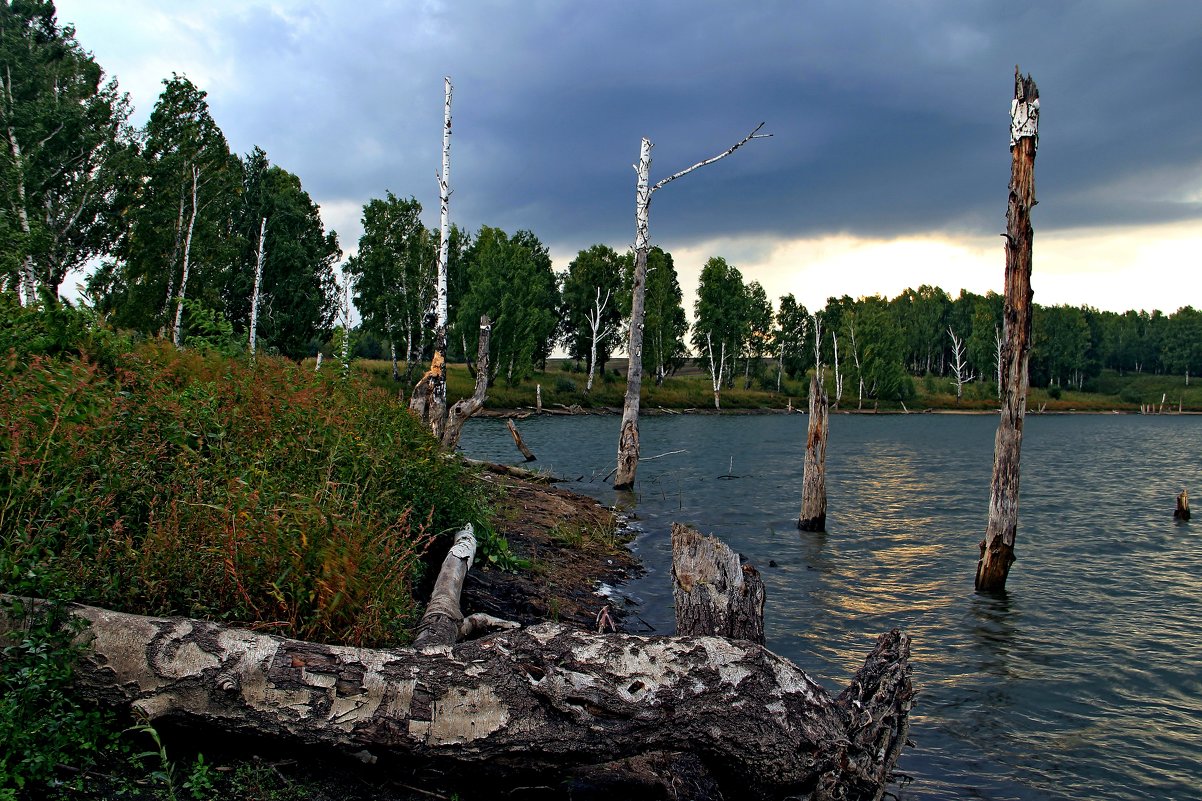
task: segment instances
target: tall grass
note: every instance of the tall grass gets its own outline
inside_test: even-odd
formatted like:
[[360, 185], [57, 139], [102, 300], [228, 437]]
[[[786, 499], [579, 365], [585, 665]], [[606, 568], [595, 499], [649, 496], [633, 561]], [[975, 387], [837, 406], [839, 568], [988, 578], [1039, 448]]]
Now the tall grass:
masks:
[[422, 557], [436, 531], [468, 521], [483, 522], [484, 502], [479, 490], [391, 395], [362, 381], [315, 373], [285, 360], [261, 356], [252, 363], [151, 341], [96, 361], [86, 350], [53, 354], [10, 351], [0, 356], [0, 589], [35, 584], [43, 594], [148, 614], [178, 614], [232, 621], [301, 638], [361, 645], [404, 643], [417, 612], [411, 589], [419, 578]]

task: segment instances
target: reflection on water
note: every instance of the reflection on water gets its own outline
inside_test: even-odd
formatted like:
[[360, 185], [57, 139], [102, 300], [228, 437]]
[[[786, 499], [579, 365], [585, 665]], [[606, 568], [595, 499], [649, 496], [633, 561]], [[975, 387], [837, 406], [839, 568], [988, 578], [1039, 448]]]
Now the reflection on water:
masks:
[[[900, 768], [916, 780], [897, 794], [904, 799], [1200, 798], [1202, 739], [1202, 563], [1194, 528], [1171, 519], [1175, 495], [1198, 476], [1195, 456], [1202, 448], [1202, 420], [1188, 417], [1032, 417], [1026, 421], [1017, 557], [1006, 594], [992, 598], [971, 592], [979, 542], [984, 529], [996, 418], [989, 416], [832, 417], [828, 453], [828, 533], [797, 532], [806, 419], [804, 415], [742, 417], [657, 417], [642, 422], [642, 452], [668, 455], [641, 464], [636, 492], [617, 495], [601, 480], [614, 464], [618, 421], [607, 417], [537, 418], [523, 423], [523, 436], [547, 470], [582, 479], [569, 487], [631, 510], [641, 531], [634, 545], [648, 572], [626, 590], [640, 601], [639, 616], [659, 634], [672, 631], [669, 527], [676, 520], [716, 533], [760, 568], [768, 593], [766, 632], [769, 645], [836, 690], [858, 668], [878, 633], [899, 626], [912, 633], [917, 704], [911, 734], [919, 746], [904, 753]], [[462, 445], [472, 455], [516, 464], [517, 454], [502, 422], [482, 419], [469, 424]]]

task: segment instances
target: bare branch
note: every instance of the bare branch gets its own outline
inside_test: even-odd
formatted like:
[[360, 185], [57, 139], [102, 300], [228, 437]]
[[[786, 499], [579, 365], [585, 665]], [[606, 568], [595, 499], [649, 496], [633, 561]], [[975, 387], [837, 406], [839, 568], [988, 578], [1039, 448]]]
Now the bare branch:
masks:
[[758, 133], [766, 123], [762, 122], [745, 137], [730, 148], [715, 156], [695, 164], [666, 178], [659, 181], [649, 190], [652, 192], [673, 181], [699, 168], [715, 162], [729, 155], [752, 139], [769, 138], [774, 134], [760, 134]]

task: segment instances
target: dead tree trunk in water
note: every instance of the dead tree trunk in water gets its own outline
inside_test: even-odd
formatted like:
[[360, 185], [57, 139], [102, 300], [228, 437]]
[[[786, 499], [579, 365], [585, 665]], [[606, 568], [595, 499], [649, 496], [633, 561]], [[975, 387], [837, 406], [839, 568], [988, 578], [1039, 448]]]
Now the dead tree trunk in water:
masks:
[[809, 416], [803, 480], [803, 497], [798, 523], [799, 530], [820, 532], [825, 531], [826, 511], [825, 464], [828, 424], [828, 399], [819, 379], [819, 367], [812, 376], [809, 392]]
[[1176, 508], [1174, 514], [1175, 519], [1186, 521], [1191, 519], [1187, 489], [1183, 489], [1176, 499]]
[[516, 446], [527, 462], [535, 461], [536, 457], [524, 443], [512, 419], [507, 419], [506, 424]]
[[649, 182], [652, 142], [646, 138], [642, 138], [639, 162], [636, 166], [636, 217], [635, 262], [632, 286], [632, 302], [629, 328], [627, 381], [614, 482], [614, 489], [632, 489], [635, 479], [639, 455], [639, 438], [638, 423], [642, 374], [645, 290], [649, 241], [649, 206], [653, 193], [667, 184], [701, 167], [708, 165], [729, 155], [752, 139], [765, 138], [772, 134], [758, 134], [764, 123], [760, 123], [751, 133], [734, 145], [721, 153], [662, 179], [653, 186]]
[[1031, 334], [1032, 289], [1031, 284], [1033, 231], [1029, 214], [1035, 204], [1034, 165], [1038, 139], [1039, 98], [1037, 86], [1030, 76], [1023, 77], [1016, 66], [1011, 133], [1012, 170], [1007, 214], [1005, 287], [1004, 292], [1004, 341], [1000, 360], [1003, 402], [996, 439], [987, 530], [981, 544], [975, 582], [977, 592], [999, 592], [1004, 590], [1014, 554], [1019, 498], [1019, 463], [1029, 378], [1028, 366]]
[[672, 575], [677, 635], [718, 636], [764, 644], [764, 583], [755, 567], [743, 561], [741, 556], [713, 536], [703, 537], [696, 529], [674, 522], [671, 528], [673, 559]]
[[489, 347], [491, 331], [491, 323], [487, 315], [481, 315], [478, 350], [476, 366], [476, 377], [473, 395], [459, 401], [450, 409], [442, 438], [443, 447], [453, 451], [457, 446], [463, 427], [467, 420], [483, 407], [487, 396], [489, 361]]

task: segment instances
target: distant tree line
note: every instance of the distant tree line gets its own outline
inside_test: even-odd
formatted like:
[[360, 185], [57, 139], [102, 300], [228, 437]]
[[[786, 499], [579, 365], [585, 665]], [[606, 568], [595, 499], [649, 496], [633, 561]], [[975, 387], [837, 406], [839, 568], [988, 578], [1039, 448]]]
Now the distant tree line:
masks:
[[[239, 337], [249, 332], [255, 307], [261, 344], [295, 358], [314, 353], [333, 336], [341, 302], [335, 269], [342, 255], [335, 233], [325, 231], [317, 209], [297, 176], [272, 163], [262, 148], [238, 157], [209, 113], [205, 92], [180, 75], [169, 77], [144, 128], [132, 127], [129, 100], [78, 42], [73, 28], [58, 25], [52, 1], [0, 4], [0, 268], [0, 288], [30, 304], [57, 289], [71, 271], [94, 264], [86, 289], [97, 306], [118, 326], [186, 341], [192, 333], [223, 326]], [[648, 258], [642, 366], [658, 383], [693, 357], [713, 381], [715, 395], [738, 382], [779, 389], [783, 378], [797, 379], [821, 359], [831, 370], [838, 402], [904, 398], [913, 392], [913, 376], [948, 377], [958, 393], [968, 379], [995, 381], [1003, 299], [963, 291], [955, 299], [937, 287], [909, 288], [896, 297], [830, 298], [823, 309], [808, 310], [790, 294], [771, 302], [762, 286], [717, 256], [702, 268], [690, 327], [672, 254], [653, 247]], [[561, 347], [588, 370], [588, 389], [627, 336], [633, 257], [600, 243], [581, 250], [563, 272], [554, 272], [547, 248], [534, 233], [482, 226], [474, 233], [452, 226], [448, 260], [450, 359], [474, 359], [480, 315], [492, 319], [489, 380], [520, 381]], [[398, 378], [429, 356], [438, 232], [422, 224], [420, 202], [389, 193], [364, 205], [358, 252], [343, 264], [361, 320], [356, 336], [384, 343]], [[1189, 305], [1174, 312], [1104, 312], [1089, 307], [1035, 306], [1031, 362], [1032, 384], [1083, 388], [1103, 370], [1194, 375], [1202, 368], [1202, 316]]]

